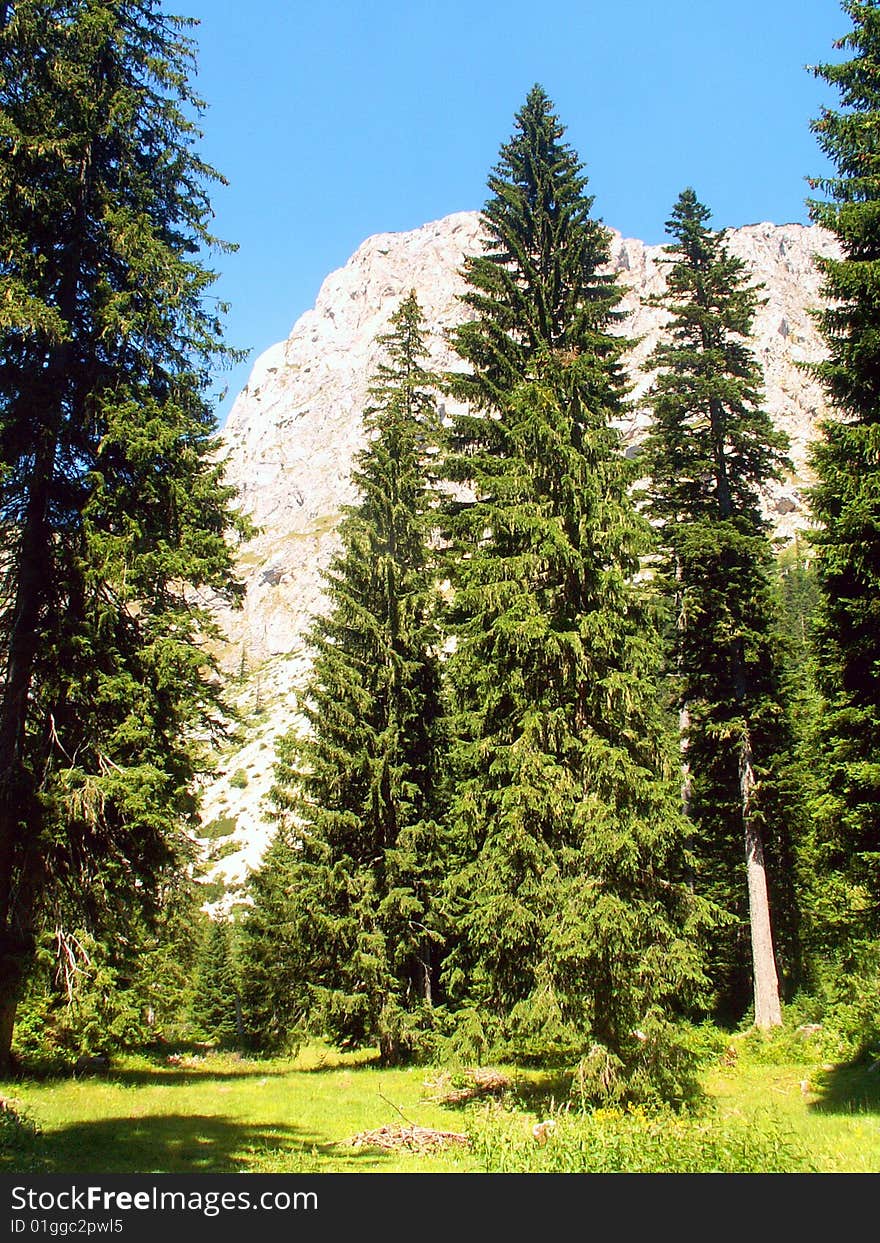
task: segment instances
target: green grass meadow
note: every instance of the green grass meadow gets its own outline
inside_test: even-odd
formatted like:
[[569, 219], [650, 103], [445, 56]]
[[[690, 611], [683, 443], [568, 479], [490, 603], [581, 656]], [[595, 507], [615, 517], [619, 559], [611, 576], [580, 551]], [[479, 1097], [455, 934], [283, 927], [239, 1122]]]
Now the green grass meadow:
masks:
[[[14, 1081], [0, 1086], [8, 1125], [0, 1127], [0, 1172], [90, 1173], [543, 1172], [880, 1172], [880, 1074], [866, 1066], [846, 1067], [807, 1061], [773, 1061], [752, 1055], [744, 1041], [736, 1055], [710, 1064], [704, 1073], [705, 1102], [688, 1115], [601, 1110], [585, 1115], [566, 1108], [569, 1089], [564, 1077], [506, 1068], [510, 1086], [501, 1099], [450, 1106], [437, 1099], [436, 1071], [423, 1067], [392, 1069], [379, 1067], [368, 1054], [344, 1055], [314, 1046], [289, 1059], [251, 1061], [217, 1054], [169, 1060], [161, 1057], [119, 1056], [107, 1076]], [[433, 1153], [387, 1152], [347, 1143], [356, 1134], [382, 1127], [411, 1125], [468, 1134], [471, 1146]], [[550, 1118], [555, 1124], [545, 1145], [535, 1142], [533, 1124]], [[14, 1112], [26, 1125], [11, 1124]]]

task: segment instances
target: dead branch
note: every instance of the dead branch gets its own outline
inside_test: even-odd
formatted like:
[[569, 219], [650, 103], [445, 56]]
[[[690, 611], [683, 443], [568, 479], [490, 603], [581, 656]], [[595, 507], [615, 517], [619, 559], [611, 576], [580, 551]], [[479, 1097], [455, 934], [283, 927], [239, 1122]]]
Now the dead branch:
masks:
[[468, 1147], [470, 1143], [469, 1136], [459, 1133], [442, 1131], [411, 1125], [407, 1127], [395, 1126], [384, 1126], [374, 1130], [360, 1133], [341, 1143], [357, 1149], [371, 1147], [389, 1151], [402, 1149], [407, 1151], [421, 1153], [438, 1151], [448, 1147]]

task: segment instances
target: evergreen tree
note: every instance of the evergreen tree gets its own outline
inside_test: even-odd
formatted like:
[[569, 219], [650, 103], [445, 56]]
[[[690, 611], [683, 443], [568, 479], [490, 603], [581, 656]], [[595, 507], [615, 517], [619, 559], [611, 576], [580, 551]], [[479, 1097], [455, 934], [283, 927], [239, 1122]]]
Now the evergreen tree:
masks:
[[819, 600], [819, 594], [815, 568], [811, 555], [810, 545], [805, 543], [802, 536], [796, 535], [794, 540], [781, 550], [777, 558], [779, 597], [783, 613], [785, 630], [791, 637], [791, 651], [797, 680], [805, 694], [809, 692], [815, 679], [814, 640], [815, 623]]
[[636, 582], [650, 533], [630, 499], [631, 471], [613, 423], [625, 410], [620, 358], [625, 343], [608, 332], [622, 291], [599, 269], [608, 260], [608, 233], [591, 217], [585, 177], [544, 92], [536, 85], [516, 119], [516, 129], [489, 181], [484, 253], [466, 262], [466, 303], [475, 316], [456, 333], [455, 345], [470, 371], [451, 382], [471, 406], [450, 427], [443, 473], [458, 489], [443, 506], [453, 597], [448, 619], [456, 641], [449, 663], [455, 734], [452, 811], [458, 858], [447, 892], [456, 940], [445, 969], [463, 1040], [526, 1054], [586, 1055], [591, 1068], [631, 1092], [648, 1063], [672, 1065], [666, 1019], [694, 999], [703, 980], [691, 935], [705, 910], [678, 881], [685, 863], [671, 740], [658, 692], [659, 635], [656, 603], [648, 584]]
[[[674, 607], [671, 660], [683, 722], [682, 743], [687, 764], [687, 806], [695, 825], [696, 883], [738, 920], [725, 936], [716, 937], [712, 965], [724, 1012], [739, 1011], [750, 939], [755, 1022], [762, 1028], [782, 1022], [767, 874], [771, 870], [780, 896], [776, 922], [787, 935], [790, 959], [794, 951], [791, 829], [798, 810], [785, 773], [791, 746], [781, 669], [773, 551], [760, 506], [760, 489], [785, 469], [787, 441], [761, 407], [762, 377], [748, 340], [757, 303], [744, 263], [729, 254], [721, 234], [708, 229], [709, 211], [689, 188], [680, 195], [666, 229], [672, 237], [666, 293], [657, 300], [670, 313], [668, 332], [651, 359], [659, 372], [652, 391], [653, 424], [644, 459], [651, 516], [661, 535], [661, 581]], [[744, 842], [746, 885], [739, 880]]]
[[880, 273], [880, 80], [876, 69], [880, 52], [880, 6], [876, 0], [846, 0], [842, 7], [854, 26], [835, 46], [852, 53], [850, 60], [817, 66], [813, 72], [840, 91], [840, 110], [824, 108], [812, 128], [835, 170], [830, 177], [811, 179], [811, 186], [827, 195], [827, 200], [810, 202], [812, 219], [837, 235], [841, 258], [817, 257], [829, 305], [818, 316], [829, 357], [816, 367], [832, 409], [813, 448], [812, 465], [817, 480], [810, 499], [820, 601], [816, 630], [818, 684], [822, 699], [814, 765], [819, 787], [813, 806], [817, 824], [817, 869], [824, 879], [824, 907], [832, 939], [844, 933], [851, 943], [880, 934], [880, 597], [880, 305], [877, 294]]
[[280, 745], [275, 800], [280, 816], [294, 816], [301, 842], [291, 873], [290, 934], [304, 956], [319, 1023], [337, 1043], [355, 1045], [377, 1042], [383, 1059], [394, 1062], [414, 1051], [433, 1024], [441, 934], [434, 894], [442, 867], [442, 842], [436, 818], [441, 713], [433, 599], [433, 573], [427, 540], [431, 493], [426, 475], [426, 458], [437, 420], [431, 376], [424, 368], [423, 320], [415, 295], [410, 294], [391, 318], [391, 330], [378, 339], [384, 348], [365, 418], [369, 441], [358, 457], [353, 479], [363, 499], [347, 512], [340, 529], [342, 548], [326, 579], [330, 610], [313, 628], [314, 667], [301, 707], [310, 732], [302, 739], [293, 733]]
[[161, 894], [159, 916], [147, 926], [135, 916], [126, 928], [118, 927], [99, 941], [92, 933], [69, 924], [42, 929], [26, 989], [19, 1003], [13, 1052], [17, 1063], [27, 1068], [69, 1066], [79, 1053], [142, 1048], [158, 1041], [179, 1041], [190, 1036], [189, 1021], [202, 922], [208, 923], [196, 905], [193, 881], [185, 874], [172, 878], [167, 891]]
[[165, 16], [155, 0], [18, 0], [0, 7], [0, 306], [0, 524], [3, 534], [0, 652], [0, 1062], [8, 1054], [17, 997], [40, 924], [62, 922], [107, 934], [133, 924], [138, 906], [149, 916], [163, 884], [189, 857], [187, 826], [195, 824], [194, 778], [203, 762], [195, 742], [219, 726], [218, 688], [204, 644], [212, 623], [197, 601], [199, 587], [235, 598], [228, 530], [231, 494], [213, 460], [215, 422], [208, 397], [211, 372], [226, 355], [215, 310], [205, 300], [214, 275], [198, 259], [199, 248], [219, 245], [209, 231], [208, 185], [218, 177], [195, 153], [199, 100], [192, 94], [193, 48], [184, 20]]
[[199, 955], [192, 1006], [192, 1016], [195, 1027], [202, 1037], [224, 1048], [236, 1047], [241, 1041], [242, 1027], [239, 991], [233, 957], [232, 928], [227, 920], [218, 919], [211, 921]]
[[294, 916], [299, 906], [295, 897], [296, 872], [301, 850], [291, 827], [280, 823], [258, 866], [248, 877], [249, 902], [243, 912], [239, 935], [240, 986], [245, 1039], [252, 1048], [263, 1053], [289, 1052], [297, 1045], [306, 1028], [311, 1002], [308, 986], [309, 970], [308, 945], [303, 945], [301, 927]]

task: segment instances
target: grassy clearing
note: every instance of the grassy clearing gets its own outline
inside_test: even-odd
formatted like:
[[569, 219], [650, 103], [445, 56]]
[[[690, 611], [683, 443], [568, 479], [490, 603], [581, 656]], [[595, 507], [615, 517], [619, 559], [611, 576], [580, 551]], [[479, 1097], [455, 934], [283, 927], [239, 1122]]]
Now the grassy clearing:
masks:
[[818, 1172], [880, 1173], [880, 1074], [866, 1068], [790, 1062], [769, 1065], [743, 1059], [734, 1067], [713, 1067], [705, 1077], [706, 1088], [720, 1117], [758, 1121], [770, 1115], [796, 1138]]
[[[449, 1107], [433, 1099], [426, 1068], [382, 1069], [366, 1055], [342, 1055], [314, 1047], [293, 1060], [251, 1061], [214, 1055], [177, 1064], [141, 1057], [118, 1058], [109, 1077], [12, 1082], [0, 1089], [39, 1130], [37, 1138], [25, 1127], [18, 1138], [0, 1129], [0, 1171], [42, 1170], [61, 1173], [394, 1172], [682, 1170], [880, 1172], [880, 1073], [804, 1062], [764, 1063], [744, 1053], [731, 1065], [714, 1064], [706, 1072], [707, 1107], [695, 1120], [606, 1113], [580, 1117], [558, 1110], [566, 1091], [563, 1080], [534, 1072], [511, 1072], [512, 1089], [503, 1103]], [[343, 1142], [362, 1131], [409, 1122], [422, 1127], [469, 1132], [475, 1137], [473, 1150], [424, 1155], [353, 1149]], [[547, 1145], [535, 1144], [533, 1123], [555, 1114], [558, 1123]]]

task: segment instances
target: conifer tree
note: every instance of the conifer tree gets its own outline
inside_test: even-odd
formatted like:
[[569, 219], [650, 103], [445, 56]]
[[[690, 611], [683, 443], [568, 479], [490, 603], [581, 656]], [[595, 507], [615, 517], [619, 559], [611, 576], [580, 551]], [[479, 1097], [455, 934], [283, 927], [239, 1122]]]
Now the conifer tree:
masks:
[[819, 65], [813, 72], [839, 91], [840, 109], [824, 108], [812, 128], [835, 170], [828, 177], [811, 179], [810, 186], [828, 197], [809, 203], [812, 219], [835, 234], [841, 248], [840, 258], [817, 257], [828, 305], [818, 317], [829, 355], [815, 370], [825, 387], [831, 410], [811, 455], [816, 482], [810, 498], [820, 602], [816, 628], [816, 668], [821, 700], [815, 769], [819, 790], [814, 802], [818, 851], [816, 866], [826, 889], [823, 905], [834, 937], [844, 935], [851, 943], [880, 934], [880, 566], [880, 304], [877, 293], [880, 276], [880, 124], [880, 6], [876, 0], [845, 0], [842, 6], [853, 27], [835, 46], [852, 54], [840, 63]]
[[441, 838], [437, 820], [441, 713], [428, 518], [432, 495], [426, 475], [427, 452], [436, 433], [437, 407], [429, 391], [434, 381], [424, 367], [423, 318], [413, 292], [392, 316], [390, 331], [378, 339], [384, 349], [365, 416], [368, 443], [357, 459], [353, 478], [362, 499], [346, 513], [340, 528], [342, 547], [326, 578], [329, 612], [313, 628], [314, 665], [301, 708], [310, 731], [302, 739], [295, 731], [280, 745], [274, 801], [300, 839], [296, 860], [290, 865], [290, 935], [299, 949], [314, 1002], [313, 1017], [337, 1043], [355, 1045], [378, 1043], [383, 1059], [391, 1063], [416, 1052], [434, 1021], [441, 933], [434, 896], [442, 866]]
[[301, 848], [291, 825], [279, 825], [258, 866], [248, 877], [248, 904], [243, 912], [239, 932], [240, 982], [244, 1036], [249, 1046], [262, 1053], [292, 1052], [305, 1032], [312, 1001], [308, 988], [309, 970], [308, 943], [303, 944], [302, 931], [296, 917], [299, 905], [295, 898], [296, 870]]
[[443, 473], [458, 488], [443, 506], [453, 597], [448, 619], [456, 641], [449, 663], [455, 738], [451, 818], [458, 856], [447, 894], [456, 938], [445, 970], [463, 1041], [527, 1054], [584, 1056], [599, 1078], [633, 1092], [648, 1063], [672, 1065], [666, 1020], [676, 1006], [686, 1007], [702, 985], [701, 965], [691, 936], [705, 908], [677, 882], [685, 863], [670, 736], [657, 687], [659, 618], [649, 585], [635, 582], [651, 539], [628, 494], [632, 476], [613, 422], [625, 409], [619, 360], [625, 344], [609, 332], [622, 291], [600, 269], [608, 258], [608, 232], [591, 216], [585, 176], [543, 89], [532, 89], [489, 182], [483, 254], [467, 260], [465, 302], [474, 315], [454, 336], [468, 372], [451, 380], [471, 410], [452, 419]]
[[[750, 933], [755, 1023], [762, 1028], [782, 1022], [767, 873], [770, 849], [780, 899], [777, 920], [783, 929], [792, 904], [790, 831], [797, 810], [784, 795], [789, 744], [779, 657], [772, 546], [760, 506], [760, 489], [785, 469], [787, 440], [761, 407], [762, 377], [748, 340], [758, 299], [743, 262], [728, 254], [722, 235], [708, 228], [709, 211], [688, 188], [679, 197], [669, 222], [667, 292], [656, 301], [669, 312], [668, 332], [650, 360], [659, 372], [652, 391], [653, 425], [644, 456], [651, 516], [660, 533], [662, 582], [674, 609], [671, 661], [684, 726], [682, 740], [688, 768], [688, 811], [695, 824], [696, 882], [738, 920], [727, 935], [716, 938], [712, 964], [722, 1001], [735, 1005], [747, 952], [741, 933]], [[745, 885], [740, 881], [745, 843]]]
[[201, 1037], [217, 1044], [223, 1048], [233, 1048], [241, 1042], [242, 1028], [240, 1000], [237, 976], [233, 959], [232, 930], [229, 920], [217, 919], [210, 922], [199, 956], [192, 1006], [192, 1016], [195, 1026]]
[[200, 104], [189, 86], [194, 53], [185, 20], [164, 16], [156, 0], [17, 0], [0, 8], [0, 444], [0, 526], [3, 536], [0, 630], [0, 1062], [8, 1053], [19, 989], [41, 922], [111, 931], [133, 922], [133, 906], [154, 909], [163, 883], [185, 861], [196, 808], [192, 782], [202, 762], [193, 738], [206, 738], [219, 720], [218, 688], [202, 641], [212, 627], [196, 596], [199, 587], [236, 597], [229, 545], [231, 494], [213, 460], [215, 423], [208, 394], [212, 371], [226, 356], [216, 310], [206, 302], [213, 275], [198, 258], [199, 249], [219, 245], [211, 235], [208, 187], [218, 177], [196, 154]]

